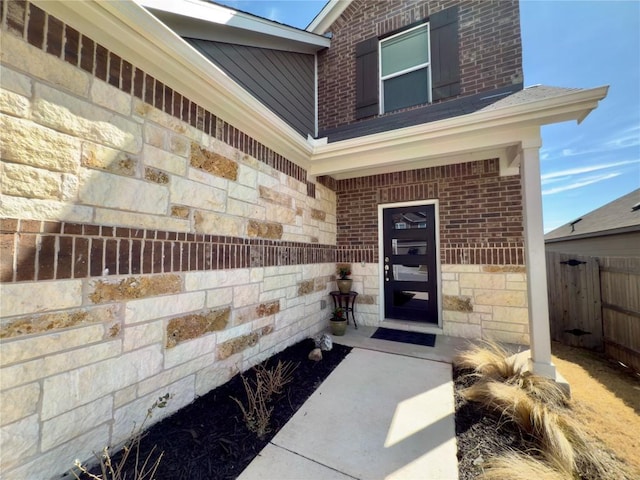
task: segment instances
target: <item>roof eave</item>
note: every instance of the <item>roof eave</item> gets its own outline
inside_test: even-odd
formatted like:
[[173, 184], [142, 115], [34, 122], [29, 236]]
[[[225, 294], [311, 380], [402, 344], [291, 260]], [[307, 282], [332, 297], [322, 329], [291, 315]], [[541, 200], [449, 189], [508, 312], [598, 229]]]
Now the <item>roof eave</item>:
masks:
[[307, 31], [322, 35], [328, 31], [330, 27], [340, 16], [350, 4], [352, 0], [329, 0], [327, 3], [319, 13], [306, 28]]
[[[314, 146], [310, 173], [314, 175], [332, 175], [338, 178], [349, 178], [364, 175], [369, 169], [379, 173], [382, 166], [388, 169], [415, 168], [416, 162], [420, 162], [423, 166], [435, 166], [448, 163], [452, 155], [485, 151], [494, 153], [497, 148], [502, 149], [520, 143], [523, 137], [532, 138], [539, 135], [540, 126], [563, 121], [584, 119], [607, 94], [608, 86], [574, 91], [544, 99], [492, 110], [482, 111], [438, 121], [346, 140]], [[405, 156], [398, 154], [400, 145], [406, 149]], [[392, 158], [389, 153], [392, 149], [396, 149]]]
[[640, 224], [638, 225], [634, 225], [605, 230], [574, 235], [545, 239], [545, 243], [554, 243], [561, 242], [584, 239], [606, 236], [615, 235], [638, 232], [640, 231]]

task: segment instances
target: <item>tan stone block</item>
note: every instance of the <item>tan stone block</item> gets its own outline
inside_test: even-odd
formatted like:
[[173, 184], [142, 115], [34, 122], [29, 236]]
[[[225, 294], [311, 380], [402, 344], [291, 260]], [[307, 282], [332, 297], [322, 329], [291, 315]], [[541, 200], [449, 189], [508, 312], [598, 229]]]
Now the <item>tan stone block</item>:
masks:
[[190, 150], [190, 141], [185, 137], [180, 135], [170, 134], [169, 141], [169, 147], [171, 152], [175, 154], [184, 157], [188, 157]]
[[[2, 388], [10, 388], [28, 383], [73, 369], [86, 364], [114, 357], [120, 354], [122, 350], [121, 341], [117, 340], [97, 344], [60, 353], [13, 365], [2, 369]], [[58, 345], [57, 350], [67, 349], [68, 345]], [[38, 356], [34, 351], [28, 355], [32, 357]], [[47, 335], [51, 337], [55, 335]]]
[[46, 54], [39, 49], [32, 46], [16, 36], [8, 33], [4, 28], [1, 32], [1, 42], [0, 57], [3, 64], [13, 67], [17, 70], [27, 72], [31, 75], [43, 79], [50, 83], [60, 86], [76, 94], [86, 96], [90, 80], [90, 76], [85, 72], [54, 56]]
[[526, 292], [507, 290], [479, 290], [475, 290], [475, 303], [484, 305], [503, 306], [525, 307], [527, 304], [527, 297]]
[[134, 156], [108, 147], [88, 142], [82, 142], [81, 162], [84, 167], [102, 170], [119, 175], [134, 176], [136, 172], [138, 161]]
[[0, 308], [3, 318], [18, 315], [32, 314], [39, 312], [60, 309], [66, 309], [80, 306], [82, 301], [82, 280], [65, 280], [61, 281], [30, 283], [2, 284], [0, 298]]
[[[24, 317], [18, 317], [5, 320], [0, 327], [0, 338], [4, 339], [39, 333], [45, 333], [69, 327], [98, 322], [112, 322], [116, 320], [116, 307], [99, 307], [101, 308], [71, 310], [67, 310], [62, 312], [46, 313], [39, 315], [32, 315]], [[3, 352], [3, 357], [6, 358], [6, 352]]]
[[266, 216], [266, 211], [265, 207], [231, 198], [227, 199], [226, 213], [230, 215], [258, 220], [265, 220]]
[[307, 280], [302, 282], [298, 283], [298, 295], [306, 295], [315, 291], [315, 281], [313, 280]]
[[230, 340], [218, 345], [217, 352], [217, 360], [223, 360], [229, 358], [229, 357], [246, 349], [257, 345], [260, 335], [256, 332]]
[[483, 272], [494, 273], [526, 273], [526, 267], [518, 265], [485, 265], [481, 268]]
[[245, 186], [238, 183], [233, 182], [229, 182], [228, 189], [228, 194], [229, 198], [233, 198], [247, 202], [251, 203], [255, 203], [257, 200], [257, 192], [255, 188]]
[[52, 199], [59, 199], [62, 195], [61, 187], [62, 181], [62, 174], [19, 164], [5, 163], [3, 166], [1, 180], [4, 194], [29, 198]]
[[181, 178], [173, 177], [170, 187], [171, 203], [184, 205], [210, 211], [221, 212], [225, 210], [226, 196], [225, 191], [196, 182]]
[[30, 103], [28, 98], [18, 94], [2, 89], [0, 92], [0, 112], [9, 114], [11, 115], [25, 118], [29, 116]]
[[161, 372], [163, 358], [160, 345], [153, 345], [142, 349], [133, 351], [112, 359], [105, 360], [44, 379], [41, 417], [43, 421], [66, 412], [147, 378]]
[[32, 105], [32, 118], [42, 124], [63, 132], [68, 133], [131, 153], [140, 153], [142, 148], [142, 133], [140, 125], [129, 119], [91, 103], [41, 84], [35, 84], [35, 98]]
[[441, 266], [442, 272], [459, 273], [477, 273], [481, 271], [481, 265], [470, 265], [448, 264], [444, 264]]
[[195, 143], [191, 143], [191, 155], [190, 162], [191, 166], [195, 167], [217, 176], [235, 181], [238, 179], [238, 163], [230, 159], [218, 154], [205, 149]]
[[185, 232], [190, 230], [190, 224], [188, 219], [171, 218], [165, 215], [158, 215], [144, 214], [129, 212], [124, 212], [120, 210], [96, 208], [94, 217], [87, 221], [107, 225], [116, 225], [125, 227], [155, 229], [170, 231]]
[[[114, 411], [111, 440], [115, 445], [129, 439], [132, 429], [143, 422], [149, 408], [152, 408], [152, 416], [147, 422], [145, 427], [150, 426], [173, 414], [181, 408], [193, 402], [195, 395], [195, 376], [193, 375], [165, 386], [139, 399]], [[153, 408], [162, 396], [163, 400], [167, 394], [169, 395], [164, 408]]]
[[145, 143], [157, 148], [161, 149], [165, 149], [165, 143], [168, 132], [166, 129], [160, 127], [148, 122], [144, 123], [144, 135]]
[[497, 330], [502, 332], [521, 333], [528, 333], [528, 325], [490, 321], [483, 321], [482, 326], [484, 331], [493, 330], [491, 331]]
[[504, 290], [505, 286], [505, 276], [501, 274], [492, 274], [470, 273], [459, 273], [459, 284], [461, 288], [468, 288], [495, 289]]
[[221, 190], [227, 193], [229, 186], [232, 182], [224, 178], [212, 175], [205, 171], [194, 168], [189, 167], [187, 171], [187, 179], [207, 186], [216, 188]]
[[67, 135], [62, 134], [29, 121], [6, 116], [0, 114], [0, 154], [3, 160], [14, 163], [18, 163], [46, 169], [52, 171], [68, 172], [73, 173], [77, 171], [80, 161], [80, 141]]
[[212, 310], [197, 314], [193, 314], [171, 319], [167, 325], [166, 348], [170, 348], [174, 347], [178, 344], [204, 335], [215, 331], [224, 330], [227, 326], [229, 321], [231, 309], [229, 307], [219, 310]]
[[529, 345], [529, 335], [525, 333], [511, 332], [502, 331], [498, 330], [483, 330], [482, 334], [482, 338], [486, 340], [497, 342], [501, 342], [522, 345]]
[[138, 385], [131, 385], [114, 393], [114, 408], [118, 408], [127, 403], [134, 401], [137, 397]]
[[461, 312], [450, 310], [443, 310], [442, 315], [443, 320], [446, 322], [469, 323], [469, 313], [465, 312]]
[[443, 295], [443, 309], [445, 310], [461, 312], [473, 312], [473, 306], [470, 297], [453, 296], [449, 295]]
[[191, 211], [189, 207], [176, 205], [172, 205], [171, 208], [171, 216], [174, 217], [184, 219], [188, 219]]
[[295, 210], [288, 208], [275, 205], [277, 206], [270, 206], [266, 208], [266, 212], [265, 219], [270, 222], [276, 222], [286, 224], [294, 224], [296, 220], [296, 215]]
[[98, 105], [126, 116], [131, 115], [132, 109], [132, 103], [130, 95], [115, 87], [107, 83], [94, 78], [92, 79], [90, 90], [90, 97], [93, 102]]
[[169, 183], [169, 175], [164, 172], [160, 170], [148, 167], [145, 167], [144, 178], [149, 181], [159, 184], [164, 185]]
[[145, 213], [166, 215], [169, 204], [169, 190], [165, 187], [135, 179], [95, 170], [83, 170], [80, 176], [81, 183], [79, 197], [82, 203], [102, 207], [124, 210], [130, 210], [134, 209], [138, 212]]
[[493, 312], [492, 319], [497, 322], [514, 323], [528, 325], [529, 321], [528, 314], [528, 308], [524, 307], [520, 308], [514, 307], [495, 306], [492, 308]]
[[125, 322], [127, 325], [154, 320], [201, 310], [205, 307], [205, 292], [191, 292], [178, 294], [161, 296], [128, 301], [126, 305]]
[[238, 373], [239, 373], [239, 367], [235, 358], [233, 356], [223, 361], [218, 361], [196, 373], [196, 395], [201, 396], [207, 393], [213, 389], [225, 383]]
[[32, 383], [20, 387], [2, 391], [2, 402], [0, 402], [0, 425], [6, 425], [29, 416], [37, 412], [40, 392], [40, 385], [37, 383]]
[[199, 233], [223, 235], [239, 237], [244, 235], [246, 220], [241, 218], [198, 210], [194, 211], [194, 224], [196, 232]]
[[273, 315], [280, 311], [280, 301], [271, 301], [273, 302], [262, 303], [256, 307], [256, 314], [258, 318]]
[[525, 282], [506, 282], [506, 289], [509, 290], [514, 290], [527, 291], [527, 283]]
[[291, 196], [281, 193], [273, 189], [263, 185], [259, 185], [259, 197], [269, 202], [278, 204], [284, 206], [288, 208], [292, 208], [293, 202]]
[[[40, 427], [39, 429], [38, 415], [32, 415], [9, 425], [3, 426], [0, 430], [0, 450], [2, 453], [2, 466], [4, 479], [7, 471], [12, 468], [21, 464], [24, 459], [37, 452], [37, 447], [39, 439]], [[24, 478], [35, 478], [37, 477], [25, 476]], [[21, 477], [12, 477], [17, 479]]]
[[249, 220], [247, 224], [247, 236], [251, 237], [255, 237], [271, 239], [278, 239], [282, 238], [283, 228], [281, 224], [266, 222], [262, 222], [254, 220]]
[[77, 458], [89, 460], [95, 460], [94, 452], [100, 452], [109, 441], [109, 430], [110, 426], [105, 424], [81, 436], [59, 446], [45, 453], [39, 453], [34, 460], [24, 458], [20, 460], [19, 466], [9, 471], [3, 471], [3, 477], [8, 480], [19, 479], [38, 479], [51, 478], [52, 472], [64, 472], [68, 470], [70, 464], [73, 464], [73, 460]]
[[143, 150], [143, 158], [145, 165], [161, 169], [174, 174], [183, 176], [187, 174], [187, 162], [185, 158], [155, 147], [151, 145], [145, 144]]
[[[175, 364], [175, 366], [168, 367], [165, 361], [165, 369], [161, 373], [143, 381], [138, 384], [138, 395], [142, 396], [147, 394], [164, 388], [189, 376], [193, 378], [195, 373], [216, 362], [215, 355], [215, 346], [210, 342], [203, 353], [199, 347], [195, 351], [185, 348], [184, 353], [188, 352], [181, 361]], [[182, 345], [168, 351], [172, 353], [184, 345]], [[191, 345], [205, 338], [202, 338], [190, 342]]]
[[90, 287], [92, 291], [89, 295], [89, 299], [94, 303], [100, 303], [134, 299], [155, 296], [179, 293], [181, 292], [181, 280], [179, 276], [174, 274], [166, 274], [149, 277], [130, 277], [118, 281], [102, 280], [93, 281]]
[[32, 93], [32, 82], [29, 76], [20, 73], [4, 65], [0, 65], [0, 70], [1, 88], [18, 94], [25, 97], [30, 97]]
[[326, 219], [326, 212], [313, 208], [312, 208], [310, 212], [311, 218], [315, 220], [321, 221], [325, 221]]
[[480, 339], [482, 336], [482, 331], [480, 325], [473, 325], [469, 324], [448, 322], [449, 323], [444, 323], [443, 328], [444, 335], [458, 337], [463, 338], [476, 339]]
[[41, 450], [46, 451], [94, 428], [101, 424], [111, 420], [112, 416], [113, 400], [111, 396], [106, 396], [95, 401], [77, 408], [47, 421], [43, 423], [42, 427]]
[[185, 273], [185, 291], [204, 290], [210, 290], [214, 288], [228, 287], [238, 285], [242, 285], [250, 283], [250, 269], [233, 269], [231, 270], [218, 270], [190, 272]]
[[297, 286], [297, 275], [294, 273], [290, 274], [286, 274], [274, 276], [265, 276], [262, 287], [262, 292], [267, 292], [271, 290], [279, 290], [288, 287]]
[[201, 139], [203, 134], [203, 133], [199, 131], [171, 115], [167, 114], [160, 110], [155, 108], [151, 105], [146, 103], [134, 97], [133, 102], [133, 108], [134, 114], [147, 119], [152, 122], [160, 125], [178, 134], [185, 135], [190, 138], [195, 136]]
[[527, 278], [526, 273], [507, 273], [506, 276], [506, 281], [509, 282], [526, 282]]
[[123, 345], [123, 351], [129, 351], [133, 350], [156, 343], [162, 343], [164, 336], [164, 332], [162, 322], [157, 322], [138, 324], [124, 328]]
[[445, 295], [454, 296], [458, 296], [460, 293], [459, 285], [457, 281], [451, 281], [443, 280], [442, 283], [442, 294]]
[[238, 308], [253, 304], [258, 303], [259, 299], [260, 289], [259, 285], [255, 284], [250, 284], [248, 285], [237, 286], [233, 287], [233, 307]]
[[257, 180], [257, 173], [256, 169], [248, 165], [240, 164], [238, 170], [238, 177], [237, 181], [241, 184], [252, 188], [255, 192]]
[[233, 301], [233, 287], [228, 287], [226, 288], [221, 288], [210, 290], [206, 292], [206, 307], [211, 308], [218, 307], [226, 305], [230, 305]]

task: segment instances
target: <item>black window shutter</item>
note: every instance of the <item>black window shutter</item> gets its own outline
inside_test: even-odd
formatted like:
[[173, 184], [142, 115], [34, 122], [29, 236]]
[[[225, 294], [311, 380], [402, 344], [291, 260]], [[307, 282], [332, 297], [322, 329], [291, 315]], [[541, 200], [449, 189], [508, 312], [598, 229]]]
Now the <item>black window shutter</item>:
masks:
[[355, 118], [358, 119], [378, 114], [379, 108], [379, 103], [378, 86], [379, 82], [378, 73], [378, 41], [377, 37], [373, 37], [356, 45], [356, 107]]
[[433, 14], [429, 17], [430, 29], [430, 41], [432, 72], [432, 101], [459, 95], [460, 91], [459, 41], [458, 36], [458, 7], [455, 6]]

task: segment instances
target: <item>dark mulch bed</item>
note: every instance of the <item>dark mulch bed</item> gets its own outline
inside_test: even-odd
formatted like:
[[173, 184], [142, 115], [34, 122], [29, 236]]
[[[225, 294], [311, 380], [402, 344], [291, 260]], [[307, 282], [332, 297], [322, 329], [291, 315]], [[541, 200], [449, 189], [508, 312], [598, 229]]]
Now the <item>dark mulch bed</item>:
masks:
[[[337, 365], [346, 357], [352, 348], [334, 344], [331, 352], [323, 352], [324, 359], [317, 363], [307, 359], [307, 355], [314, 346], [312, 340], [304, 340], [265, 361], [267, 368], [274, 367], [279, 360], [300, 363], [293, 375], [293, 381], [285, 387], [285, 393], [273, 402], [274, 408], [271, 419], [271, 430], [262, 440], [245, 426], [239, 407], [230, 397], [246, 400], [244, 385], [239, 375], [153, 426], [145, 434], [140, 444], [140, 458], [144, 459], [155, 445], [156, 453], [164, 452], [156, 477], [157, 480], [172, 479], [207, 480], [236, 478], [286, 423]], [[466, 402], [458, 392], [476, 380], [468, 371], [454, 370], [455, 401], [456, 407], [455, 422], [458, 450], [459, 480], [472, 480], [481, 474], [484, 462], [508, 449], [526, 451], [533, 448], [532, 440], [524, 437], [520, 430], [491, 412], [485, 411], [476, 404]], [[125, 477], [135, 479], [132, 463]], [[250, 379], [255, 378], [254, 370], [244, 373]], [[114, 463], [119, 459], [116, 453]]]
[[508, 449], [519, 451], [530, 451], [535, 448], [532, 439], [525, 436], [520, 429], [510, 422], [501, 419], [497, 414], [487, 411], [475, 403], [464, 401], [459, 391], [475, 383], [477, 377], [471, 375], [471, 371], [454, 368], [453, 375], [454, 379], [456, 412], [455, 417], [460, 480], [473, 480], [483, 472], [483, 464], [489, 459], [497, 456]]
[[[155, 445], [156, 451], [164, 454], [155, 478], [159, 480], [168, 479], [174, 480], [183, 479], [196, 480], [235, 479], [303, 404], [312, 393], [351, 350], [352, 348], [334, 344], [331, 351], [323, 353], [323, 359], [317, 363], [308, 359], [308, 354], [314, 347], [313, 341], [309, 339], [290, 347], [266, 361], [266, 368], [275, 367], [279, 360], [300, 363], [293, 374], [293, 379], [285, 388], [285, 393], [273, 401], [274, 408], [271, 418], [271, 431], [262, 439], [246, 428], [239, 406], [229, 397], [234, 396], [246, 404], [246, 394], [240, 375], [236, 375], [227, 383], [213, 390], [177, 412], [151, 427], [141, 441], [140, 458], [144, 459]], [[135, 479], [132, 465], [125, 478]], [[253, 369], [245, 373], [247, 378], [254, 379]], [[119, 458], [115, 454], [114, 462]]]

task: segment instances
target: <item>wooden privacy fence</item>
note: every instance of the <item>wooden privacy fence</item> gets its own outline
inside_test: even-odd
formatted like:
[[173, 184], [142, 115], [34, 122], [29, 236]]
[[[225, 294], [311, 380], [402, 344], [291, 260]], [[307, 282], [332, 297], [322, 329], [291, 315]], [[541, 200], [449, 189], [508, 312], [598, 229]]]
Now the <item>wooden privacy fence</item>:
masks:
[[569, 345], [598, 350], [640, 372], [640, 258], [596, 257], [585, 257], [555, 252], [546, 252], [546, 259], [551, 336], [553, 340]]

